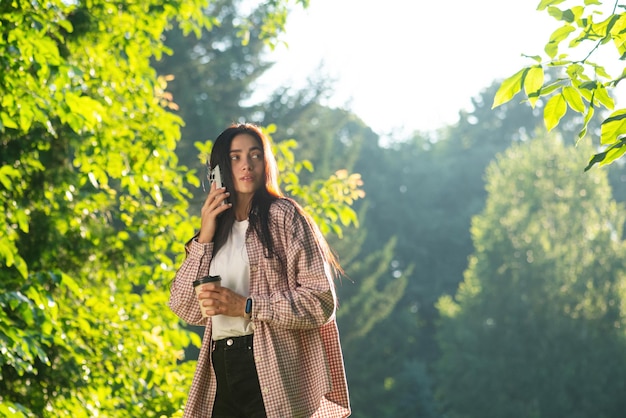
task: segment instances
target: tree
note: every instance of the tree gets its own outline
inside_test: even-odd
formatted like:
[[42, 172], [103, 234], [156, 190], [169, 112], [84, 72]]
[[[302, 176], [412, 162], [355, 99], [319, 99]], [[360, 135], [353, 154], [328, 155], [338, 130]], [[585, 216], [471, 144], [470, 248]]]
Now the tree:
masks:
[[[545, 47], [546, 61], [539, 55], [530, 57], [534, 62], [503, 81], [493, 101], [494, 108], [510, 100], [523, 90], [529, 104], [534, 108], [542, 97], [546, 100], [543, 111], [546, 128], [550, 131], [560, 123], [568, 108], [582, 116], [582, 126], [578, 134], [579, 141], [588, 134], [588, 124], [597, 110], [608, 110], [613, 111], [603, 121], [599, 138], [599, 145], [604, 149], [592, 156], [584, 170], [590, 169], [594, 164], [606, 165], [623, 156], [626, 151], [626, 109], [613, 110], [615, 106], [611, 93], [626, 76], [626, 71], [611, 75], [605, 67], [594, 60], [600, 49], [612, 44], [615, 48], [619, 59], [623, 59], [626, 54], [626, 44], [624, 40], [624, 31], [626, 27], [626, 13], [616, 0], [613, 4], [608, 1], [608, 7], [598, 0], [589, 0], [580, 5], [574, 2], [571, 8], [557, 8], [566, 0], [541, 0], [537, 10], [545, 10], [562, 25], [554, 31]], [[563, 71], [559, 78], [545, 80], [545, 73], [548, 68], [558, 68]], [[571, 55], [585, 48], [579, 59]], [[567, 49], [563, 51], [564, 44]]]
[[[180, 19], [188, 31], [205, 25], [198, 3], [188, 2], [185, 8], [154, 1], [132, 4], [105, 2], [15, 2], [2, 2], [0, 47], [3, 51], [0, 75], [2, 154], [0, 201], [4, 210], [0, 218], [1, 292], [2, 409], [40, 416], [61, 411], [89, 416], [94, 408], [114, 417], [118, 408], [132, 415], [170, 413], [182, 397], [172, 388], [183, 381], [184, 368], [177, 368], [173, 341], [190, 339], [168, 324], [172, 318], [161, 314], [162, 288], [174, 266], [167, 252], [175, 236], [186, 233], [183, 180], [186, 176], [173, 157], [180, 121], [159, 105], [161, 84], [148, 64], [149, 56], [164, 52], [158, 36], [170, 19]], [[161, 351], [163, 356], [146, 356]]]
[[[175, 416], [183, 402], [194, 363], [181, 363], [184, 347], [199, 340], [183, 328], [166, 308], [169, 284], [184, 253], [182, 245], [199, 222], [188, 214], [189, 188], [200, 185], [196, 172], [178, 164], [175, 150], [183, 121], [166, 108], [173, 106], [166, 92], [166, 80], [158, 77], [149, 62], [167, 51], [162, 42], [162, 33], [176, 20], [184, 32], [198, 32], [215, 22], [203, 13], [204, 1], [167, 2], [152, 0], [137, 3], [102, 1], [18, 1], [0, 3], [0, 132], [0, 206], [0, 348], [0, 414], [11, 416]], [[314, 199], [315, 194], [324, 192], [341, 203], [333, 210], [344, 211], [344, 191], [351, 200], [357, 183], [352, 176], [330, 178], [315, 185], [298, 184], [297, 170], [304, 164], [293, 157], [284, 163], [287, 172], [294, 173], [285, 184], [311, 192], [309, 208], [323, 214], [325, 201]], [[264, 32], [274, 37], [282, 29], [285, 1], [272, 1], [264, 21]]]
[[[272, 65], [264, 58], [269, 48], [260, 35], [271, 3], [262, 2], [245, 13], [242, 9], [247, 10], [251, 4], [241, 6], [242, 0], [213, 0], [204, 11], [205, 15], [213, 17], [211, 28], [204, 28], [198, 37], [187, 33], [179, 26], [171, 28], [164, 35], [164, 44], [171, 50], [171, 55], [164, 55], [152, 64], [159, 74], [170, 75], [174, 78], [168, 83], [168, 90], [172, 95], [178, 107], [175, 112], [186, 122], [181, 131], [181, 140], [177, 149], [177, 154], [183, 163], [191, 166], [197, 161], [197, 151], [193, 145], [197, 141], [205, 141], [239, 117], [245, 117], [246, 110], [239, 104], [251, 95], [251, 83]], [[253, 23], [246, 43], [242, 43], [237, 24], [242, 18]]]
[[515, 145], [498, 157], [487, 169], [487, 200], [485, 209], [472, 220], [472, 237], [475, 249], [464, 278], [454, 297], [443, 296], [437, 304], [442, 317], [438, 326], [437, 335], [442, 354], [437, 367], [437, 395], [445, 415], [450, 417], [483, 418], [509, 416], [536, 417], [568, 416], [581, 418], [591, 416], [620, 417], [626, 405], [622, 397], [626, 366], [623, 326], [626, 319], [626, 306], [623, 228], [625, 218], [622, 207], [613, 202], [605, 171], [583, 173], [578, 168], [584, 157], [574, 148], [553, 137], [546, 137]]

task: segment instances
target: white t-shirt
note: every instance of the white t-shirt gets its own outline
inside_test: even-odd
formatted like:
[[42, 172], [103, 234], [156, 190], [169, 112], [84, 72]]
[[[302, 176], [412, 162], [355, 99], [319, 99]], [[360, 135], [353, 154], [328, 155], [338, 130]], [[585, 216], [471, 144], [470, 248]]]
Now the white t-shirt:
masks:
[[[235, 221], [228, 239], [213, 258], [210, 265], [209, 274], [221, 276], [221, 286], [228, 288], [237, 293], [244, 296], [249, 296], [250, 269], [248, 256], [245, 243], [246, 232], [249, 224], [248, 220]], [[222, 315], [212, 316], [212, 340], [218, 340], [230, 337], [247, 335], [254, 333], [254, 326], [252, 322], [242, 317], [233, 317]]]

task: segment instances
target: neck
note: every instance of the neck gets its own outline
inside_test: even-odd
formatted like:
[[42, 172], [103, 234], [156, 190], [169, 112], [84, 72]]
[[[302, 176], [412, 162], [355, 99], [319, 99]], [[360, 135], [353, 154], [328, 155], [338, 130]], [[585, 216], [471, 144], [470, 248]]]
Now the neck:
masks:
[[235, 217], [237, 221], [242, 221], [248, 219], [251, 206], [252, 195], [238, 195], [237, 203], [237, 207], [235, 211]]

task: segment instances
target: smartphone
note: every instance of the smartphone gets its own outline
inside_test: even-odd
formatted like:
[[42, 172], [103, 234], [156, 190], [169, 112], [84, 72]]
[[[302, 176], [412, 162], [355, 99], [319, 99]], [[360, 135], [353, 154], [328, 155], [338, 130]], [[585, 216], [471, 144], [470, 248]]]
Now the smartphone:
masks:
[[[217, 165], [210, 171], [209, 178], [210, 184], [216, 183], [216, 189], [219, 188], [223, 187], [223, 184], [220, 170], [219, 165]], [[225, 204], [227, 201], [225, 200], [221, 202], [221, 205]]]

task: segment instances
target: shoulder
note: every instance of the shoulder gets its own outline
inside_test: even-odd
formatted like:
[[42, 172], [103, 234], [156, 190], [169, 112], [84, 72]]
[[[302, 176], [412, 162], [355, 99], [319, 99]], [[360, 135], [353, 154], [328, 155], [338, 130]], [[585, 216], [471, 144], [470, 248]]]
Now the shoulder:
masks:
[[292, 231], [311, 228], [310, 222], [302, 207], [293, 199], [285, 197], [282, 197], [275, 200], [271, 205], [269, 211], [270, 215], [270, 219], [275, 225], [279, 225], [286, 230], [292, 230]]
[[287, 217], [292, 218], [297, 215], [300, 215], [301, 209], [297, 202], [292, 199], [284, 197], [282, 197], [275, 200], [271, 205], [269, 210], [270, 216], [280, 218]]

